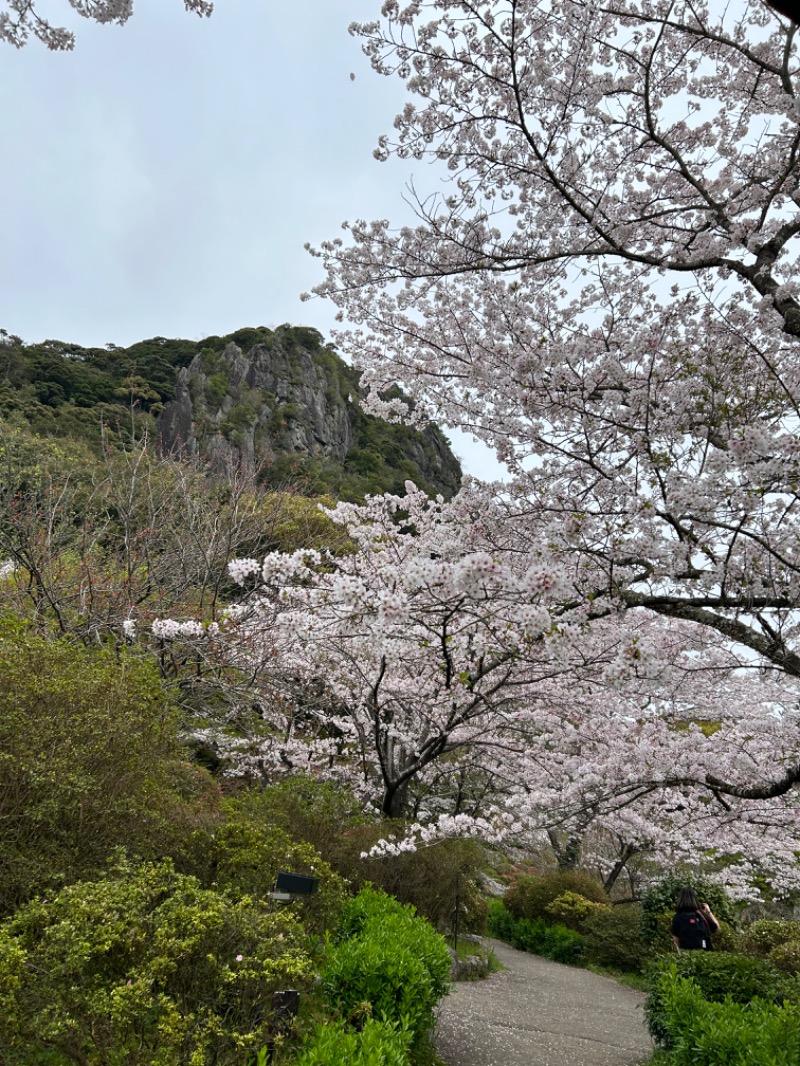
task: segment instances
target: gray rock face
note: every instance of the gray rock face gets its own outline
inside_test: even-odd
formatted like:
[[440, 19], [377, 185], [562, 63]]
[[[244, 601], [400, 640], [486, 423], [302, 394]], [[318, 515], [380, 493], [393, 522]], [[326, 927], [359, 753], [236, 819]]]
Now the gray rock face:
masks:
[[246, 351], [231, 339], [219, 352], [204, 347], [178, 375], [174, 400], [166, 405], [157, 422], [161, 453], [201, 458], [216, 477], [228, 477], [235, 469], [276, 466], [292, 457], [300, 463], [315, 459], [327, 469], [339, 466], [352, 479], [369, 482], [370, 491], [396, 491], [396, 485], [375, 482], [396, 481], [400, 486], [406, 478], [449, 497], [459, 489], [461, 470], [439, 429], [431, 427], [421, 433], [382, 422], [361, 410], [358, 374], [321, 343], [321, 337], [314, 330], [283, 327], [275, 331], [258, 331], [258, 340]]

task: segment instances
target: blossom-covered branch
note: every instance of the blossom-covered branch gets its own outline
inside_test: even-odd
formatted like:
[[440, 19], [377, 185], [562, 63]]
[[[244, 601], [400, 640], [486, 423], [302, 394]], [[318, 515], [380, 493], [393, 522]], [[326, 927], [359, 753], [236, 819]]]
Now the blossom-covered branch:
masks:
[[[41, 14], [36, 0], [2, 0], [0, 11], [0, 40], [19, 48], [25, 45], [32, 35], [53, 51], [73, 50], [76, 36], [69, 30], [55, 25]], [[127, 22], [133, 12], [133, 0], [67, 0], [71, 7], [81, 16], [99, 23], [114, 23], [122, 25]], [[183, 0], [185, 8], [201, 16], [209, 16], [213, 10], [213, 4], [207, 0]]]

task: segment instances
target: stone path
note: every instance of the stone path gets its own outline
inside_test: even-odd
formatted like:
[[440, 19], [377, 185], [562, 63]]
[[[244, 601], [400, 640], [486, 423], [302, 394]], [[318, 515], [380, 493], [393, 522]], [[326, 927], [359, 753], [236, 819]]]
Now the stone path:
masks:
[[641, 1066], [653, 1052], [642, 1014], [643, 994], [584, 970], [565, 966], [514, 949], [494, 940], [489, 942], [505, 970], [482, 981], [460, 982], [441, 1003], [435, 1038], [437, 1050], [448, 1066]]

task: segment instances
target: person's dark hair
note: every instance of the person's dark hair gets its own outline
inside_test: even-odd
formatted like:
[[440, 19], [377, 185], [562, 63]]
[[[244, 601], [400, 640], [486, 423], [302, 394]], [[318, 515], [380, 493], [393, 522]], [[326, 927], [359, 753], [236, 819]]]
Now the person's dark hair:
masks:
[[677, 907], [677, 911], [696, 911], [700, 909], [700, 905], [693, 889], [689, 887], [686, 887], [681, 890], [678, 900]]

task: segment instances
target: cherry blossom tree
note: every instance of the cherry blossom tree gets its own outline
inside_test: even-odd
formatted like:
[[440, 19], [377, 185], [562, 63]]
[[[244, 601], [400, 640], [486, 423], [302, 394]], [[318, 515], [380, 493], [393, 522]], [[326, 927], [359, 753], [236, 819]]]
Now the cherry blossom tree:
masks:
[[800, 677], [795, 625], [800, 581], [798, 558], [798, 338], [800, 330], [796, 261], [800, 228], [800, 128], [798, 124], [796, 28], [758, 0], [731, 5], [635, 0], [596, 5], [577, 0], [384, 3], [382, 21], [353, 27], [378, 73], [404, 78], [410, 98], [376, 155], [438, 161], [452, 174], [440, 193], [409, 189], [418, 224], [393, 229], [388, 221], [359, 221], [319, 250], [329, 277], [316, 291], [334, 300], [350, 324], [338, 339], [364, 370], [376, 410], [398, 418], [403, 404], [380, 397], [398, 379], [416, 401], [415, 416], [433, 415], [491, 444], [514, 478], [504, 497], [506, 525], [486, 532], [502, 547], [522, 552], [543, 538], [580, 562], [584, 593], [710, 627], [780, 671]]
[[[18, 48], [24, 46], [32, 35], [53, 51], [73, 50], [75, 42], [74, 34], [65, 28], [54, 25], [49, 19], [40, 13], [41, 6], [34, 0], [2, 0], [2, 6], [5, 10], [0, 9], [0, 39]], [[133, 0], [68, 0], [69, 5], [82, 17], [101, 23], [125, 24], [133, 13]], [[183, 0], [185, 9], [206, 17], [212, 13], [213, 5], [209, 0]]]
[[[409, 835], [382, 845], [383, 852], [413, 847], [456, 833], [530, 844], [547, 832], [563, 866], [582, 858], [598, 863], [610, 885], [633, 854], [649, 852], [666, 862], [699, 860], [718, 850], [728, 881], [747, 891], [755, 872], [786, 888], [796, 879], [796, 799], [789, 789], [755, 790], [752, 781], [774, 780], [790, 773], [800, 757], [798, 689], [792, 679], [761, 674], [702, 625], [658, 619], [644, 610], [596, 614], [595, 606], [575, 597], [575, 577], [544, 547], [535, 554], [489, 553], [483, 548], [476, 513], [489, 520], [497, 504], [477, 485], [448, 505], [411, 488], [407, 496], [374, 498], [362, 507], [341, 503], [330, 515], [345, 526], [357, 550], [337, 559], [306, 551], [235, 561], [230, 569], [237, 582], [254, 588], [248, 602], [232, 610], [213, 639], [231, 640], [243, 670], [251, 660], [263, 679], [259, 699], [267, 731], [256, 743], [230, 738], [227, 759], [236, 772], [266, 776], [299, 771], [345, 780], [364, 801], [389, 816], [416, 819]], [[203, 634], [162, 622], [158, 636], [197, 639]], [[620, 849], [610, 862], [595, 842], [614, 838]]]

